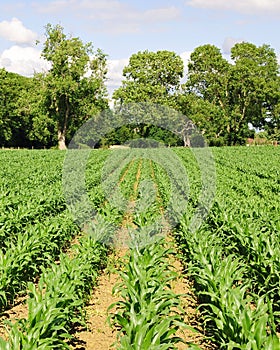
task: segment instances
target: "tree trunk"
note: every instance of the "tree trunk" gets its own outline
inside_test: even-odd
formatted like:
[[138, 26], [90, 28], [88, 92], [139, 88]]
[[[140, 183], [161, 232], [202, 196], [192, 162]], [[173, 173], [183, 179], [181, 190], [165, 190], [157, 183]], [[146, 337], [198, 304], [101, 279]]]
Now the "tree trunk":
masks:
[[65, 150], [67, 149], [65, 141], [65, 133], [63, 131], [59, 130], [58, 133], [58, 149], [61, 150]]
[[66, 135], [66, 132], [68, 124], [69, 115], [70, 111], [70, 107], [69, 102], [67, 96], [65, 96], [65, 102], [66, 108], [64, 120], [63, 125], [63, 127], [58, 126], [58, 146], [59, 150], [66, 150], [67, 148], [65, 139]]
[[185, 134], [184, 132], [183, 137], [184, 147], [191, 147], [191, 143], [190, 138], [188, 133]]

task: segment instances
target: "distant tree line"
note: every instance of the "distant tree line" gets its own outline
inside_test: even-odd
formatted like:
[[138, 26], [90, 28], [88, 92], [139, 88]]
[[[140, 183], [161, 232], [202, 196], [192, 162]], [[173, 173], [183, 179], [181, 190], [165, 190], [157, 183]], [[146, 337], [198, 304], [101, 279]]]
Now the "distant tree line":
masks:
[[[164, 50], [155, 52], [144, 51], [133, 54], [123, 72], [123, 80], [121, 86], [113, 92], [114, 110], [112, 118], [129, 103], [148, 102], [169, 107], [181, 113], [194, 123], [205, 137], [210, 145], [233, 145], [244, 144], [247, 138], [253, 138], [256, 130], [262, 130], [262, 134], [269, 139], [280, 141], [280, 82], [279, 67], [274, 50], [269, 45], [256, 46], [252, 43], [242, 42], [234, 45], [231, 50], [231, 61], [226, 60], [216, 46], [209, 44], [197, 47], [191, 54], [186, 75], [184, 77], [184, 65], [180, 56], [173, 52]], [[64, 150], [72, 137], [82, 124], [109, 108], [109, 99], [105, 84], [107, 71], [106, 55], [99, 49], [94, 50], [91, 43], [84, 44], [79, 38], [66, 36], [61, 26], [47, 24], [46, 29], [46, 38], [41, 56], [49, 62], [51, 67], [49, 71], [37, 74], [29, 78], [0, 69], [0, 147], [56, 147]], [[112, 144], [121, 144], [127, 141], [138, 139], [148, 138], [163, 142], [168, 145], [184, 145], [181, 137], [151, 123], [136, 126], [132, 123], [117, 128], [102, 137], [97, 146], [108, 146]], [[183, 77], [185, 82], [181, 83]]]

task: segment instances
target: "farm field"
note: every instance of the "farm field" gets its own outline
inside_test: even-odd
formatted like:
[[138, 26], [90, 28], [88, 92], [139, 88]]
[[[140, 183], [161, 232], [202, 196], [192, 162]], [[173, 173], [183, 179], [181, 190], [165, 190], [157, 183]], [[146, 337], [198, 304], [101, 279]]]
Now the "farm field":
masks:
[[[87, 197], [95, 214], [93, 219], [82, 201], [74, 216], [80, 219], [88, 216], [90, 220], [83, 227], [73, 220], [73, 212], [65, 198], [63, 183], [65, 152], [50, 150], [26, 150], [0, 151], [0, 245], [0, 289], [0, 349], [110, 349], [110, 343], [96, 348], [94, 340], [79, 342], [79, 331], [90, 331], [85, 327], [95, 308], [94, 300], [100, 281], [108, 271], [114, 270], [111, 287], [114, 297], [108, 312], [113, 336], [113, 349], [253, 349], [280, 349], [280, 245], [279, 238], [280, 148], [271, 146], [251, 147], [211, 148], [216, 172], [207, 158], [201, 170], [205, 149], [194, 153], [189, 149], [176, 148], [166, 153], [162, 149], [136, 150], [99, 150], [91, 152], [86, 169], [86, 181]], [[195, 322], [186, 314], [193, 311], [184, 301], [191, 299], [192, 309], [199, 309]], [[201, 215], [201, 224], [193, 227], [194, 215]], [[176, 167], [175, 158], [180, 160], [180, 167]], [[181, 296], [181, 290], [190, 294]], [[189, 284], [185, 290], [181, 283]], [[13, 311], [20, 305], [20, 312]], [[188, 176], [182, 176], [183, 168]]]

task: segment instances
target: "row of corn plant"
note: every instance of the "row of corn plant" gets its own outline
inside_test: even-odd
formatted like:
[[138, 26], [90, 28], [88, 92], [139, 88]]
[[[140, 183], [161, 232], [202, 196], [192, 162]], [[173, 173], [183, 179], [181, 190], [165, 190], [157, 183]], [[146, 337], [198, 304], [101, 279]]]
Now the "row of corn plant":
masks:
[[[214, 335], [217, 342], [221, 348], [236, 349], [276, 349], [280, 346], [276, 331], [274, 307], [276, 302], [267, 294], [257, 295], [252, 287], [252, 283], [248, 278], [252, 264], [252, 260], [246, 262], [237, 251], [239, 248], [234, 237], [222, 235], [227, 228], [224, 221], [222, 230], [218, 226], [216, 231], [211, 225], [212, 217], [206, 226], [197, 232], [197, 237], [188, 229], [189, 221], [181, 233], [180, 246], [188, 264], [188, 270], [195, 283], [202, 304], [201, 309], [205, 317], [205, 321]], [[259, 186], [254, 188], [254, 183], [250, 185], [244, 190], [238, 170], [224, 168], [220, 170], [224, 175], [218, 178], [219, 184], [218, 191], [228, 185], [225, 180], [231, 177], [231, 186], [225, 191], [231, 193], [231, 199], [236, 202], [237, 208], [242, 202], [230, 190], [239, 190], [244, 196], [250, 194], [251, 198], [259, 198], [271, 188], [274, 194], [277, 187], [275, 183], [271, 186], [266, 186], [258, 179], [254, 182]], [[274, 284], [270, 285], [271, 291], [279, 292], [279, 288], [275, 282], [273, 275], [266, 269], [268, 275], [274, 280]], [[193, 187], [193, 193], [197, 195], [201, 186], [196, 182]], [[255, 252], [255, 257], [260, 261], [261, 247]], [[252, 180], [251, 175], [246, 175], [246, 181]], [[258, 247], [257, 239], [252, 247]], [[234, 168], [234, 162], [230, 162], [230, 167]], [[197, 200], [190, 203], [195, 207]], [[245, 229], [242, 237], [247, 238]], [[219, 240], [215, 235], [221, 234]], [[225, 213], [229, 214], [232, 207]], [[265, 236], [259, 236], [262, 241]], [[272, 244], [266, 244], [270, 249]], [[243, 216], [248, 213], [242, 211]], [[260, 210], [257, 214], [263, 214]], [[258, 178], [267, 179], [263, 176]], [[247, 254], [251, 250], [246, 250]], [[264, 260], [267, 260], [267, 255]]]
[[61, 190], [60, 185], [62, 157], [53, 153], [44, 152], [18, 151], [6, 152], [2, 151], [0, 154], [1, 168], [0, 172], [1, 178], [0, 183], [0, 187], [7, 189], [0, 192], [0, 243], [4, 249], [8, 238], [15, 241], [18, 235], [27, 227], [45, 219], [51, 215], [55, 215], [65, 210], [65, 204], [61, 195]]
[[[153, 170], [151, 159], [142, 158], [141, 171], [141, 175], [139, 180], [138, 193], [137, 192], [136, 202], [133, 214], [133, 221], [136, 226], [143, 227], [147, 224], [154, 222], [160, 219], [161, 215], [162, 200], [160, 194], [158, 190], [157, 182], [154, 175]], [[142, 149], [142, 156], [146, 156], [145, 155]]]
[[184, 168], [181, 164], [175, 153], [168, 149], [144, 149], [138, 150], [138, 155], [142, 160], [144, 166], [140, 169], [143, 173], [141, 176], [139, 190], [137, 195], [138, 201], [136, 208], [134, 215], [135, 224], [142, 226], [151, 221], [157, 221], [159, 214], [163, 217], [160, 221], [164, 223], [168, 221], [174, 223], [184, 210], [187, 203], [188, 191], [188, 185]]
[[[50, 216], [62, 213], [66, 208], [65, 204], [62, 198], [57, 196], [52, 191], [51, 195], [47, 193], [41, 194], [38, 190], [34, 196], [31, 193], [23, 195], [18, 199], [18, 203], [11, 206], [3, 205], [0, 220], [0, 241], [2, 249], [5, 249], [9, 241], [16, 241], [18, 234], [21, 234], [23, 230], [28, 230], [31, 226], [35, 225], [39, 222], [44, 220]], [[36, 200], [31, 200], [27, 202], [24, 201], [24, 197], [30, 198], [28, 197], [36, 196]]]
[[[280, 289], [279, 258], [279, 233], [280, 229], [279, 210], [279, 174], [278, 165], [279, 157], [277, 149], [270, 147], [251, 149], [233, 148], [231, 158], [229, 149], [216, 150], [220, 190], [209, 223], [209, 227], [220, 232], [226, 245], [232, 245], [232, 253], [241, 258], [248, 268], [247, 277], [252, 291], [270, 300], [276, 324], [279, 331], [280, 321], [279, 313], [280, 309], [279, 301]], [[230, 200], [225, 199], [225, 194]]]
[[[25, 293], [26, 286], [28, 281], [33, 281], [39, 277], [42, 267], [48, 266], [59, 256], [61, 249], [66, 248], [69, 241], [77, 232], [77, 227], [73, 222], [72, 216], [66, 209], [66, 204], [63, 196], [61, 183], [63, 154], [51, 151], [24, 151], [0, 152], [0, 157], [3, 162], [3, 166], [0, 171], [1, 175], [0, 187], [7, 187], [9, 192], [1, 193], [0, 198], [1, 215], [0, 220], [0, 241], [1, 245], [0, 254], [1, 265], [0, 270], [0, 311], [12, 306], [14, 299], [20, 294]], [[100, 181], [101, 167], [107, 155], [103, 152], [94, 153], [89, 162], [92, 170], [91, 183]]]
[[120, 189], [123, 196], [128, 200], [130, 200], [134, 195], [135, 189], [134, 187], [136, 179], [138, 175], [137, 175], [139, 171], [142, 167], [142, 160], [141, 158], [139, 159], [133, 160], [128, 172], [121, 182], [120, 185]]
[[27, 301], [28, 310], [28, 314], [27, 318], [19, 320], [13, 324], [11, 323], [7, 325], [8, 340], [0, 339], [0, 345], [2, 350], [63, 349], [70, 349], [69, 341], [72, 338], [73, 328], [78, 325], [85, 325], [84, 313], [83, 309], [92, 287], [96, 281], [99, 271], [106, 263], [106, 258], [107, 248], [96, 240], [106, 228], [97, 226], [93, 229], [92, 233], [82, 237], [79, 243], [72, 247], [72, 252], [71, 256], [62, 253], [59, 260], [59, 264], [54, 263], [49, 267], [44, 269], [37, 286], [31, 283], [28, 284], [29, 293], [29, 297]]
[[[216, 158], [217, 174], [217, 191], [214, 206], [202, 229], [201, 233], [194, 235], [189, 229], [186, 224], [180, 235], [186, 237], [179, 240], [188, 265], [188, 269], [193, 276], [200, 296], [205, 301], [207, 313], [206, 320], [210, 321], [216, 330], [216, 337], [222, 346], [235, 348], [254, 349], [279, 348], [279, 340], [276, 335], [278, 319], [279, 281], [278, 274], [279, 216], [277, 220], [277, 206], [276, 197], [277, 179], [274, 175], [270, 175], [275, 166], [277, 159], [275, 149], [262, 149], [261, 154], [242, 148], [223, 149], [213, 149]], [[222, 292], [216, 287], [209, 290], [209, 283], [214, 286], [224, 278], [230, 278], [231, 273], [234, 279]], [[262, 167], [262, 172], [256, 171], [261, 159], [265, 154], [271, 156], [270, 163], [266, 163], [266, 169]], [[238, 309], [228, 306], [228, 316], [224, 317], [225, 313], [222, 302], [233, 298], [232, 304], [238, 305]], [[208, 279], [216, 268], [216, 283]], [[227, 323], [230, 318], [237, 325], [239, 321], [240, 328], [236, 328]], [[231, 270], [231, 266], [242, 270], [239, 276]], [[185, 159], [185, 164], [188, 168], [188, 156], [180, 151]], [[205, 278], [200, 279], [204, 268], [207, 273]], [[213, 257], [217, 255], [217, 262], [213, 262]], [[239, 320], [248, 318], [248, 323]], [[197, 257], [195, 252], [202, 250]], [[225, 335], [223, 328], [227, 324]], [[232, 336], [227, 334], [232, 329]], [[238, 311], [245, 310], [243, 315]], [[207, 243], [211, 252], [208, 253]], [[216, 248], [216, 239], [218, 244]]]
[[221, 349], [242, 349], [246, 350], [269, 349], [277, 349], [280, 345], [280, 341], [276, 334], [276, 329], [272, 310], [270, 300], [259, 296], [250, 291], [250, 285], [245, 277], [248, 272], [248, 268], [244, 262], [234, 254], [229, 254], [228, 249], [223, 244], [223, 240], [214, 232], [209, 230], [203, 226], [195, 232], [189, 230], [188, 221], [185, 216], [181, 223], [181, 227], [176, 235], [179, 246], [185, 261], [187, 271], [190, 277], [194, 282], [194, 287], [201, 304], [199, 308], [204, 317], [208, 330]]
[[171, 289], [171, 284], [177, 277], [177, 272], [170, 266], [169, 259], [175, 252], [161, 235], [161, 228], [154, 222], [161, 213], [162, 200], [158, 191], [159, 178], [166, 181], [166, 174], [162, 175], [158, 170], [157, 179], [154, 173], [153, 158], [150, 154], [151, 150], [138, 150], [137, 154], [141, 168], [141, 172], [135, 167], [132, 172], [127, 173], [128, 181], [134, 189], [132, 196], [135, 201], [133, 216], [133, 222], [137, 229], [130, 231], [130, 245], [124, 261], [124, 268], [118, 272], [121, 278], [121, 282], [117, 283], [112, 292], [120, 296], [120, 300], [110, 306], [109, 311], [114, 309], [109, 318], [111, 324], [119, 329], [119, 336], [115, 346], [119, 349], [151, 350], [162, 349], [176, 349], [176, 344], [184, 342], [177, 334], [178, 330], [185, 327], [183, 311], [180, 305], [180, 295], [175, 294]]
[[[118, 151], [111, 151], [102, 172], [102, 180], [100, 186], [102, 189], [104, 196], [104, 200], [98, 209], [99, 214], [103, 216], [107, 221], [112, 222], [117, 226], [121, 225], [127, 205], [127, 201], [130, 193], [133, 191], [132, 184], [126, 183], [126, 186], [122, 183], [127, 180], [126, 174], [135, 171], [137, 171], [139, 164], [135, 163], [135, 159], [133, 153], [126, 150], [120, 150]], [[121, 191], [122, 187], [126, 192]]]
[[[132, 245], [127, 257], [127, 262], [124, 269], [119, 272], [122, 281], [114, 287], [114, 293], [119, 293], [122, 299], [114, 304], [109, 309], [116, 308], [116, 311], [111, 316], [111, 323], [119, 328], [119, 338], [117, 349], [153, 350], [158, 349], [176, 349], [176, 344], [183, 341], [176, 334], [179, 329], [186, 326], [183, 322], [183, 314], [180, 308], [180, 296], [174, 293], [171, 289], [171, 281], [177, 277], [176, 272], [174, 272], [168, 262], [168, 256], [175, 253], [171, 248], [166, 246], [164, 239], [147, 239], [149, 232], [140, 232], [132, 238]], [[142, 235], [146, 238], [145, 242], [140, 236]]]
[[150, 161], [150, 164], [152, 176], [157, 185], [157, 196], [160, 200], [160, 204], [164, 209], [167, 205], [169, 200], [169, 194], [171, 190], [171, 184], [168, 177], [166, 172], [160, 165], [153, 161]]
[[[0, 156], [1, 166], [0, 173], [1, 177], [0, 182], [0, 187], [2, 191], [0, 193], [0, 242], [2, 249], [5, 249], [7, 242], [11, 240], [16, 241], [18, 234], [21, 234], [23, 230], [28, 230], [30, 226], [43, 221], [47, 218], [61, 213], [66, 210], [66, 205], [62, 185], [63, 160], [64, 152], [47, 151], [21, 150], [19, 151], [0, 151]], [[94, 186], [100, 181], [102, 166], [107, 156], [106, 152], [94, 152], [89, 159], [89, 166], [91, 170], [91, 175], [87, 184]]]
[[[126, 169], [131, 167], [133, 163], [133, 155], [129, 152], [117, 152], [107, 150], [103, 151], [94, 151], [88, 156], [86, 167], [82, 166], [82, 170], [86, 173], [81, 175], [79, 168], [81, 168], [79, 151], [72, 155], [65, 167], [64, 179], [65, 183], [65, 192], [68, 204], [77, 222], [84, 222], [91, 221], [97, 215], [101, 215], [104, 219], [117, 225], [121, 223], [126, 205], [126, 198], [119, 195], [118, 187], [122, 181], [123, 173]], [[85, 184], [80, 179], [80, 175], [85, 177]], [[83, 164], [85, 156], [82, 153]], [[103, 156], [99, 156], [100, 152]]]
[[15, 242], [10, 242], [4, 251], [0, 248], [0, 312], [12, 305], [14, 298], [21, 292], [25, 292], [27, 282], [35, 280], [39, 275], [42, 268], [52, 263], [59, 255], [61, 250], [77, 232], [77, 227], [73, 222], [71, 216], [64, 214], [56, 216], [30, 227], [27, 231], [22, 233]]
[[[225, 246], [230, 247], [231, 252], [242, 259], [247, 268], [247, 278], [250, 284], [250, 289], [256, 293], [265, 297], [272, 301], [272, 308], [274, 312], [276, 321], [279, 327], [279, 316], [280, 306], [279, 302], [280, 284], [280, 262], [279, 258], [280, 252], [279, 236], [278, 232], [280, 227], [279, 220], [273, 220], [273, 214], [271, 214], [271, 223], [263, 211], [262, 219], [264, 226], [260, 226], [256, 218], [260, 214], [260, 210], [255, 214], [254, 208], [250, 208], [250, 215], [241, 215], [233, 210], [229, 211], [221, 203], [213, 208], [213, 212], [209, 219], [209, 227], [217, 229], [224, 242]], [[265, 217], [267, 221], [265, 225]]]
[[100, 185], [102, 174], [102, 169], [108, 155], [107, 151], [77, 150], [70, 150], [66, 153], [63, 165], [62, 183], [63, 193], [68, 208], [71, 212], [76, 223], [81, 226], [86, 222], [94, 218], [94, 216], [104, 201], [104, 194]]

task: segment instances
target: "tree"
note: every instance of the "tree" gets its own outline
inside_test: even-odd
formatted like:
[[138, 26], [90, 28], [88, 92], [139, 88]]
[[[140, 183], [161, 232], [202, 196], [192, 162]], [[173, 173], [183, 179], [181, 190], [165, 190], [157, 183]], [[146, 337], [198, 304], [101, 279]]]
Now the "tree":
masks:
[[[160, 107], [157, 110], [156, 106], [167, 106], [176, 107], [176, 101], [175, 94], [180, 88], [180, 81], [183, 75], [184, 66], [181, 57], [173, 52], [164, 50], [155, 52], [150, 52], [146, 50], [132, 55], [129, 60], [129, 64], [124, 68], [123, 73], [124, 79], [121, 87], [114, 91], [113, 96], [115, 103], [115, 110], [123, 111], [123, 106], [129, 104], [138, 103], [140, 107], [136, 112], [138, 121], [137, 126], [132, 123], [126, 127], [126, 134], [132, 136], [132, 138], [151, 137], [155, 139], [164, 138], [165, 144], [172, 144], [177, 142], [178, 137], [171, 137], [170, 133], [166, 132], [161, 128], [156, 128], [153, 124], [153, 119], [161, 116]], [[149, 119], [147, 115], [144, 118], [146, 122], [141, 123], [140, 116], [141, 110], [154, 115]], [[149, 104], [154, 104], [156, 108], [145, 106], [145, 103]], [[137, 134], [133, 131], [137, 129]], [[129, 108], [130, 113], [133, 110]], [[123, 117], [125, 113], [121, 113]]]
[[185, 139], [184, 145], [190, 145], [190, 141], [188, 138], [188, 132], [185, 134], [184, 132], [189, 124], [193, 129], [194, 125], [204, 138], [206, 142], [210, 145], [223, 145], [226, 143], [224, 138], [225, 132], [225, 123], [223, 111], [220, 106], [216, 105], [201, 97], [193, 93], [186, 93], [178, 95], [178, 105], [183, 114], [190, 120], [182, 129], [182, 134], [184, 141]]
[[174, 52], [164, 50], [164, 51], [151, 52], [147, 51], [135, 53], [130, 57], [129, 64], [124, 68], [123, 73], [124, 79], [121, 87], [114, 92], [113, 97], [117, 106], [125, 103], [136, 102], [148, 102], [169, 105], [174, 105], [173, 94], [179, 89], [184, 67], [182, 59]]
[[269, 111], [266, 120], [266, 124], [265, 122], [264, 128], [266, 131], [269, 138], [270, 139], [274, 141], [278, 141], [279, 144], [280, 142], [280, 76], [278, 76], [276, 81], [275, 81], [273, 90], [274, 92], [274, 97], [272, 102], [271, 103]]
[[23, 147], [28, 145], [27, 135], [29, 127], [29, 120], [21, 115], [18, 110], [20, 103], [20, 97], [31, 83], [31, 78], [24, 77], [15, 73], [8, 72], [4, 69], [0, 69], [0, 145], [8, 147], [13, 147], [18, 146]]
[[231, 95], [231, 130], [234, 132], [233, 137], [235, 139], [245, 125], [249, 123], [258, 128], [262, 128], [266, 125], [274, 110], [277, 103], [277, 94], [279, 97], [279, 69], [275, 52], [269, 45], [263, 45], [257, 48], [254, 44], [243, 42], [235, 45], [231, 51], [231, 57], [234, 62], [232, 69], [231, 79], [230, 83]]
[[57, 138], [55, 134], [56, 128], [56, 123], [47, 110], [46, 97], [47, 93], [46, 91], [47, 87], [44, 78], [44, 74], [39, 73], [30, 79], [29, 85], [22, 92], [18, 101], [17, 114], [21, 116], [22, 119], [28, 121], [28, 127], [25, 131], [29, 142], [29, 146], [40, 148], [45, 147], [54, 147], [57, 143]]
[[192, 120], [208, 140], [209, 143], [217, 144], [224, 143], [225, 136], [229, 130], [230, 116], [229, 79], [231, 66], [227, 60], [223, 58], [219, 49], [213, 45], [207, 44], [196, 48], [191, 54], [188, 66], [188, 72], [187, 81], [182, 87], [182, 91], [178, 97], [178, 103], [182, 112]]
[[46, 27], [46, 40], [43, 47], [42, 56], [51, 63], [51, 68], [45, 76], [45, 103], [48, 114], [55, 120], [56, 125], [59, 149], [65, 149], [67, 138], [70, 139], [75, 130], [95, 114], [108, 106], [107, 94], [104, 83], [107, 71], [106, 68], [106, 57], [99, 48], [95, 53], [91, 43], [84, 44], [79, 38], [73, 37], [67, 38], [63, 32], [63, 28], [59, 25], [53, 26], [49, 24]]
[[220, 50], [214, 45], [206, 44], [208, 45], [199, 46], [192, 52], [188, 66], [188, 80], [185, 87], [190, 91], [202, 97], [212, 103], [217, 104], [224, 110], [226, 109], [228, 93], [228, 81], [230, 70], [230, 65], [228, 61], [222, 57]]
[[[231, 56], [233, 63], [230, 63], [222, 57], [220, 50], [216, 47], [212, 45], [204, 45], [195, 49], [190, 58], [190, 62], [188, 68], [188, 79], [183, 91], [185, 95], [195, 94], [199, 98], [206, 102], [212, 104], [214, 108], [220, 107], [219, 120], [215, 120], [215, 134], [223, 138], [228, 145], [243, 143], [246, 137], [251, 133], [248, 126], [250, 122], [255, 127], [262, 127], [266, 124], [269, 117], [275, 110], [276, 97], [277, 95], [276, 82], [279, 74], [277, 60], [275, 53], [268, 45], [264, 45], [257, 47], [250, 43], [237, 43], [232, 49]], [[186, 106], [181, 104], [181, 109], [186, 110]], [[205, 128], [205, 122], [205, 118], [201, 117]], [[185, 99], [188, 101], [189, 97]]]

